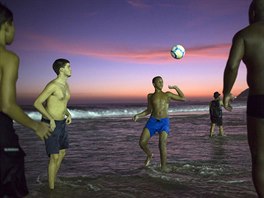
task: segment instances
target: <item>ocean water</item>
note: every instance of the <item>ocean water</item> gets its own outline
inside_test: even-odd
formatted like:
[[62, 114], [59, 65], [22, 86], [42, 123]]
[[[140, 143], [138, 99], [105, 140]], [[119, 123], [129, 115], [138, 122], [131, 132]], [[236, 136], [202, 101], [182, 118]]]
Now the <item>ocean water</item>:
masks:
[[[257, 197], [251, 180], [251, 160], [247, 142], [246, 127], [246, 104], [242, 102], [235, 102], [233, 112], [227, 112], [223, 109], [224, 129], [226, 136], [222, 137], [217, 136], [218, 127], [215, 131], [216, 137], [208, 138], [210, 126], [208, 111], [208, 103], [196, 102], [179, 102], [170, 107], [170, 114], [171, 132], [168, 138], [167, 148], [168, 152], [168, 166], [170, 170], [167, 174], [160, 171], [160, 162], [158, 146], [158, 135], [154, 136], [149, 142], [149, 146], [154, 155], [153, 161], [149, 167], [144, 167], [145, 155], [138, 145], [140, 134], [147, 120], [147, 117], [135, 122], [131, 120], [133, 115], [145, 109], [146, 104], [118, 104], [82, 105], [69, 107], [73, 117], [73, 123], [68, 126], [70, 145], [58, 175], [55, 190], [48, 190], [47, 170], [48, 160], [43, 142], [37, 139], [33, 132], [20, 125], [15, 124], [16, 131], [20, 138], [21, 145], [27, 154], [26, 159], [26, 175], [30, 192], [28, 197], [49, 198], [108, 197], [112, 198], [163, 197], [181, 198], [190, 197], [224, 197], [228, 198], [237, 197], [251, 198]], [[26, 111], [33, 119], [40, 119], [40, 115], [32, 108], [26, 107]]]

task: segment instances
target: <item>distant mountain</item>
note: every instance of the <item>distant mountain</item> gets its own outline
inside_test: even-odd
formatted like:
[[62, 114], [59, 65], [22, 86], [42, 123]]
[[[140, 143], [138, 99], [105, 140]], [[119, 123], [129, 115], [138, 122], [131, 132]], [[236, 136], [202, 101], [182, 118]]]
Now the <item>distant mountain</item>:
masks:
[[247, 89], [243, 91], [237, 96], [236, 100], [241, 100], [242, 101], [247, 100], [248, 95], [249, 91], [249, 89]]

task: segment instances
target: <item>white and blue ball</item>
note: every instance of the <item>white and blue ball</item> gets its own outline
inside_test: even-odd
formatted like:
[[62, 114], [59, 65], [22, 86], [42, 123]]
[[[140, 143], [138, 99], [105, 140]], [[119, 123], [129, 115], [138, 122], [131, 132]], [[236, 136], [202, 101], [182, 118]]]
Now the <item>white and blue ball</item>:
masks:
[[185, 56], [185, 50], [183, 46], [181, 45], [176, 45], [172, 47], [171, 52], [172, 57], [176, 59], [180, 59], [183, 58], [184, 54]]

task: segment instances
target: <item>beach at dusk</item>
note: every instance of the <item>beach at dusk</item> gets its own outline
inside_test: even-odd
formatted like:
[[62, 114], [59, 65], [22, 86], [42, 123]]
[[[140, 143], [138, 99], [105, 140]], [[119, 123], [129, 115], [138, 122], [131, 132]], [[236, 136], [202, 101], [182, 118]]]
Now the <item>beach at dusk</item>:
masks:
[[[246, 66], [242, 61], [231, 93], [235, 96], [232, 100], [233, 110], [229, 112], [218, 103], [223, 112], [223, 120], [224, 136], [219, 136], [217, 126], [213, 137], [209, 137], [211, 122], [209, 112], [209, 102], [215, 97], [215, 101], [223, 97], [223, 77], [233, 37], [239, 30], [249, 25], [248, 16], [249, 0], [119, 0], [22, 0], [0, 0], [5, 5], [14, 13], [15, 37], [13, 43], [5, 47], [17, 54], [19, 58], [18, 78], [15, 86], [16, 74], [9, 78], [11, 72], [1, 73], [5, 80], [2, 91], [1, 105], [3, 117], [8, 119], [10, 126], [13, 118], [16, 133], [19, 137], [19, 143], [26, 154], [25, 161], [25, 173], [29, 191], [28, 198], [109, 198], [144, 198], [148, 197], [181, 198], [205, 197], [210, 198], [257, 198], [251, 176], [251, 157], [248, 145], [246, 115], [247, 105], [246, 100], [248, 93]], [[24, 126], [30, 127], [40, 133], [56, 128], [49, 140], [63, 139], [63, 146], [50, 151], [51, 158], [47, 157], [44, 141], [39, 140], [32, 131]], [[183, 45], [186, 54], [180, 59], [172, 58], [171, 49], [177, 45]], [[146, 156], [141, 148], [146, 149], [147, 142], [154, 155], [149, 167], [144, 166]], [[150, 130], [150, 126], [142, 133], [150, 114], [155, 119], [155, 128], [162, 123], [162, 128]], [[40, 121], [43, 116], [50, 125], [38, 124], [22, 114], [15, 101], [19, 104], [28, 116], [34, 120]], [[166, 153], [164, 144], [167, 139], [167, 163], [160, 159], [159, 142], [161, 152]], [[65, 134], [69, 134], [69, 146], [60, 168], [58, 169], [59, 160], [63, 158], [63, 153], [68, 144], [68, 140]], [[155, 135], [149, 141], [147, 131], [162, 131], [161, 136]], [[67, 133], [58, 127], [59, 122], [64, 124], [64, 117], [67, 125]], [[17, 61], [12, 54], [14, 64], [4, 63], [16, 67]], [[12, 23], [5, 23], [13, 31]], [[53, 180], [58, 176], [53, 191]], [[150, 159], [152, 152], [146, 152]], [[7, 107], [17, 107], [14, 111]], [[218, 119], [222, 111], [218, 109]], [[49, 144], [49, 149], [56, 146]], [[8, 115], [4, 110], [10, 110]]]

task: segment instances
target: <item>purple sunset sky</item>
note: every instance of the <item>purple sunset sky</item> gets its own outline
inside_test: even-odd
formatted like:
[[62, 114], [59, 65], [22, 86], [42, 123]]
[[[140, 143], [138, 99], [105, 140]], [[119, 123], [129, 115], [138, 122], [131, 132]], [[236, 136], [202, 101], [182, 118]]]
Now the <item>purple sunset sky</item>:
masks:
[[[14, 42], [9, 48], [17, 53], [20, 57], [19, 79], [17, 85], [17, 96], [20, 101], [31, 103], [50, 80], [56, 77], [51, 65], [55, 59], [63, 57], [70, 60], [72, 68], [72, 76], [69, 80], [72, 96], [71, 103], [99, 101], [132, 101], [140, 100], [145, 101], [148, 93], [153, 91], [151, 81], [154, 76], [161, 75], [164, 80], [164, 91], [168, 90], [167, 86], [175, 84], [179, 86], [189, 100], [211, 96], [214, 91], [222, 92], [223, 80], [223, 74], [233, 36], [240, 29], [248, 25], [248, 18], [247, 13], [250, 0], [133, 0], [22, 0], [0, 0], [13, 11], [16, 30], [16, 36]], [[246, 68], [242, 62], [233, 91], [235, 95], [247, 88], [246, 79]], [[186, 54], [182, 60], [173, 59], [170, 54], [170, 48], [176, 44], [182, 44], [186, 50]]]

